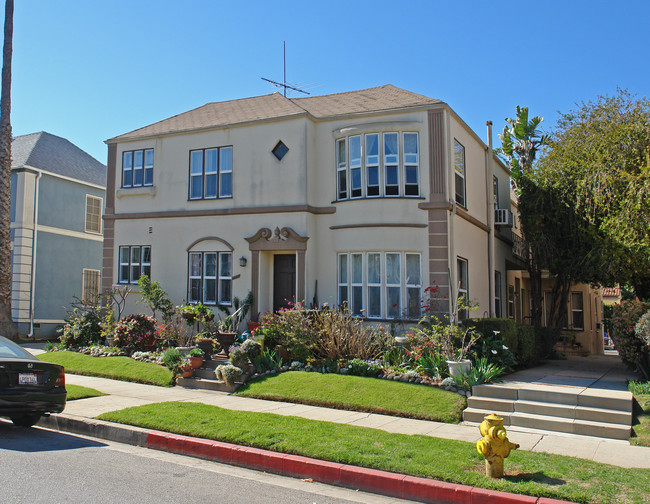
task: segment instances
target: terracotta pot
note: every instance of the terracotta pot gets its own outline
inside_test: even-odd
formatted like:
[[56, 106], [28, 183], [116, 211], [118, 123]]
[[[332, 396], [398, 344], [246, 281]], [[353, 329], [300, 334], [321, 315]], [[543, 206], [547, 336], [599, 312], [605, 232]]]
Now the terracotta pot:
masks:
[[191, 356], [189, 357], [191, 366], [194, 370], [200, 368], [204, 361], [204, 357], [197, 357]]
[[186, 368], [182, 368], [181, 371], [181, 376], [184, 378], [188, 378], [192, 376], [194, 372], [194, 370], [192, 367], [188, 367]]
[[248, 329], [251, 333], [261, 325], [261, 323], [259, 322], [252, 322], [248, 321], [247, 324]]
[[227, 354], [229, 348], [234, 342], [237, 335], [236, 333], [222, 332], [216, 332], [216, 338], [219, 343], [221, 347], [223, 352]]

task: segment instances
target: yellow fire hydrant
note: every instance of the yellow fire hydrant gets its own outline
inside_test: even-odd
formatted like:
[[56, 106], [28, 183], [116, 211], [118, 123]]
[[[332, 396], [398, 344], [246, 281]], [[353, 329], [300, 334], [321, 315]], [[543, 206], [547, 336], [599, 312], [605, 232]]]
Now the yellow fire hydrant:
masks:
[[512, 443], [507, 439], [507, 434], [503, 424], [503, 419], [494, 413], [485, 417], [479, 428], [480, 434], [484, 437], [477, 442], [477, 451], [485, 457], [486, 469], [486, 476], [493, 478], [501, 478], [504, 474], [504, 458], [508, 457], [512, 449], [518, 449], [520, 444]]

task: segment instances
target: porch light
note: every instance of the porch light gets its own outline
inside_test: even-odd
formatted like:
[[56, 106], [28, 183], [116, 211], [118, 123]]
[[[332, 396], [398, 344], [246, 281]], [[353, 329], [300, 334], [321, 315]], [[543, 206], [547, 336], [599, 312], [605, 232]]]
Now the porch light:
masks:
[[239, 259], [239, 265], [242, 267], [246, 267], [247, 263], [247, 258], [243, 256], [242, 255]]

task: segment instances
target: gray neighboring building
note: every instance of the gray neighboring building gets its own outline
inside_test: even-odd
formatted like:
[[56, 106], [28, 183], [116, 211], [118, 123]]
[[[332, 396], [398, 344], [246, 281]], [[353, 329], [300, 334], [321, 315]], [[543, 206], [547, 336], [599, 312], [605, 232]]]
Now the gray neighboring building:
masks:
[[62, 324], [75, 297], [88, 301], [99, 294], [103, 243], [103, 214], [106, 180], [106, 166], [67, 140], [45, 132], [14, 137], [12, 149], [11, 201], [12, 294], [12, 315], [22, 336], [51, 337], [56, 335], [56, 329]]

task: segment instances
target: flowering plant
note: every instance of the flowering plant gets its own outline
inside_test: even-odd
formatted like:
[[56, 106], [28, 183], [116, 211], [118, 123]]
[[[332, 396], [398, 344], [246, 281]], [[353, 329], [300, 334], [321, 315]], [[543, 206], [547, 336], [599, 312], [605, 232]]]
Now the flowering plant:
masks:
[[127, 349], [131, 351], [145, 351], [154, 348], [156, 344], [156, 328], [154, 318], [142, 314], [134, 314], [123, 318], [117, 323], [114, 335], [115, 339], [114, 341], [116, 346]]

